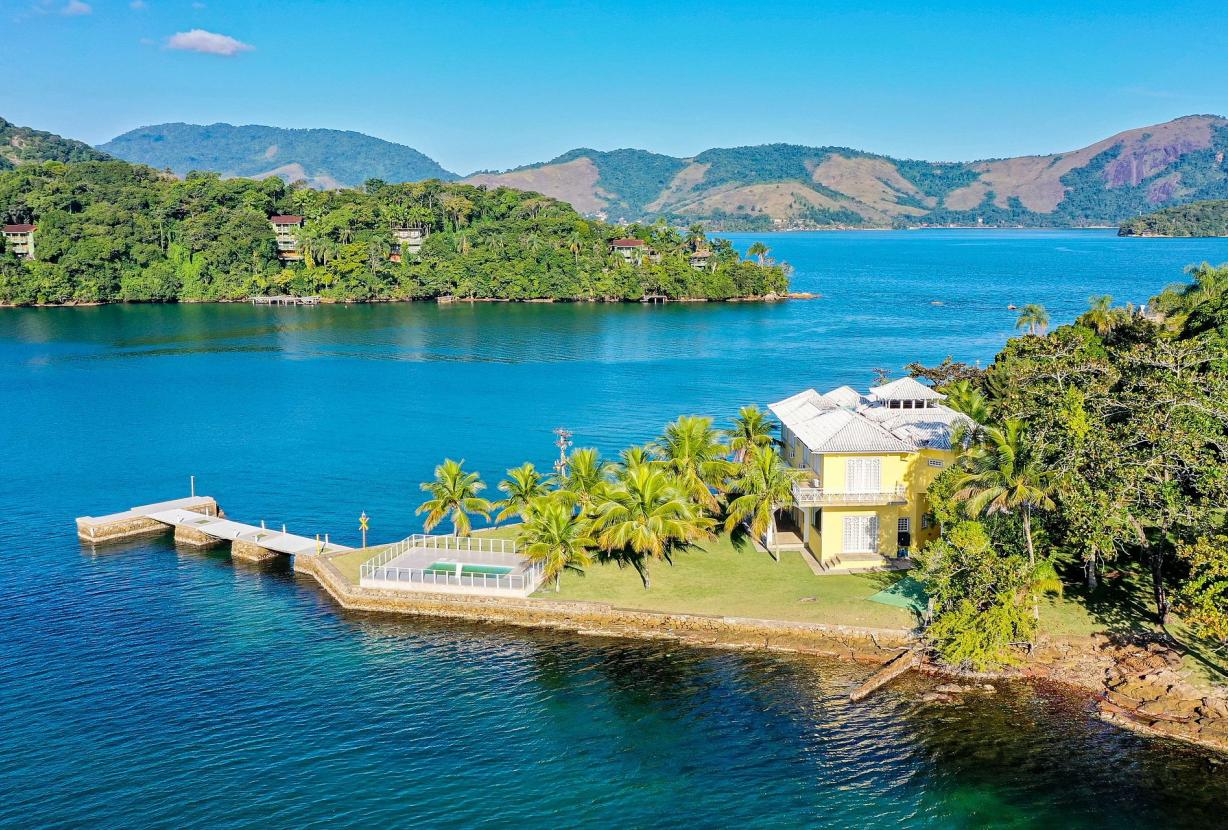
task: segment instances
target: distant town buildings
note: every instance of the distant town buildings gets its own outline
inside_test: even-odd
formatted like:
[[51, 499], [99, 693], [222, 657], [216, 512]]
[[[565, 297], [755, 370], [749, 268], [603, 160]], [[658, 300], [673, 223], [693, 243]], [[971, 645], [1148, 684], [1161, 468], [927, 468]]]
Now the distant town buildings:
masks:
[[269, 218], [275, 234], [278, 258], [284, 261], [301, 259], [296, 231], [303, 226], [303, 217], [296, 215], [276, 215]]
[[3, 226], [3, 234], [6, 249], [19, 257], [31, 260], [35, 259], [34, 240], [36, 226], [32, 224], [9, 224]]

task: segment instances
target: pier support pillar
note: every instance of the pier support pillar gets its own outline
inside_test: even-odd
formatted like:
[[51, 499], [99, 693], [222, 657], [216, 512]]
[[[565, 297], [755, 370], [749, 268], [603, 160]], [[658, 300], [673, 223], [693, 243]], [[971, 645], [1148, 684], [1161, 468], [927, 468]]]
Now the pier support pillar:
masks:
[[206, 534], [199, 530], [181, 525], [175, 527], [174, 538], [176, 543], [189, 545], [197, 547], [205, 547], [215, 545], [222, 541]]
[[277, 556], [276, 552], [247, 541], [236, 540], [232, 542], [231, 551], [232, 558], [238, 560], [257, 563], [269, 560]]

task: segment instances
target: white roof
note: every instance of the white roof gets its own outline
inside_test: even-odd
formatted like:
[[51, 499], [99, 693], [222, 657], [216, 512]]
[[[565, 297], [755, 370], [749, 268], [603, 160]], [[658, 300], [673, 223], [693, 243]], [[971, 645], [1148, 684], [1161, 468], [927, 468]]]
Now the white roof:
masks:
[[904, 377], [871, 389], [869, 395], [870, 399], [878, 401], [905, 400], [943, 400], [946, 396], [923, 384], [911, 377]]
[[844, 385], [824, 393], [823, 397], [835, 402], [840, 406], [848, 408], [855, 408], [864, 403], [865, 399], [858, 391], [849, 386]]
[[831, 452], [909, 452], [913, 450], [912, 445], [893, 435], [889, 431], [857, 412], [837, 406], [823, 396], [809, 390], [801, 396], [794, 396], [769, 407], [787, 428], [792, 432], [814, 453]]
[[895, 435], [907, 440], [918, 448], [951, 449], [954, 430], [961, 423], [972, 423], [966, 416], [944, 405], [919, 409], [889, 409], [881, 406], [867, 407], [862, 410], [863, 414], [874, 420]]
[[866, 397], [846, 385], [824, 394], [809, 389], [768, 406], [781, 423], [814, 453], [906, 453], [926, 448], [950, 449], [955, 426], [968, 418], [942, 404], [908, 409], [887, 407], [884, 402], [895, 400], [942, 400], [945, 396], [911, 378], [904, 378], [878, 387]]

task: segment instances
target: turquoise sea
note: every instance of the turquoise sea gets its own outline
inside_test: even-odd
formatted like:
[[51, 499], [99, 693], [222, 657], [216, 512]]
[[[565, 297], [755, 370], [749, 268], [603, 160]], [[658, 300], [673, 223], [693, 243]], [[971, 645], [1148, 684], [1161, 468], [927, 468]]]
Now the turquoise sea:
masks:
[[771, 401], [809, 386], [868, 385], [876, 366], [898, 371], [911, 360], [989, 360], [1013, 330], [1011, 303], [1043, 302], [1057, 323], [1077, 316], [1092, 293], [1143, 303], [1194, 261], [1228, 261], [1228, 240], [1119, 239], [1108, 232], [927, 231], [734, 236], [741, 248], [760, 237], [795, 268], [794, 287], [823, 297], [777, 304], [605, 305], [428, 304], [274, 309], [235, 305], [0, 310], [0, 537], [5, 543], [0, 599], [0, 827], [953, 827], [1206, 828], [1224, 825], [1228, 767], [1195, 749], [1152, 742], [1091, 720], [1088, 704], [1048, 688], [1012, 687], [959, 708], [921, 706], [908, 682], [856, 706], [844, 701], [865, 668], [794, 656], [737, 653], [343, 612], [284, 564], [240, 567], [223, 553], [177, 550], [168, 537], [92, 550], [76, 542], [71, 518], [188, 494], [188, 475], [240, 520], [265, 520], [354, 545], [360, 511], [371, 515], [373, 542], [418, 531], [418, 484], [444, 456], [463, 458], [491, 482], [523, 459], [549, 464], [557, 425], [607, 452], [651, 437], [677, 413], [730, 414], [742, 403]]

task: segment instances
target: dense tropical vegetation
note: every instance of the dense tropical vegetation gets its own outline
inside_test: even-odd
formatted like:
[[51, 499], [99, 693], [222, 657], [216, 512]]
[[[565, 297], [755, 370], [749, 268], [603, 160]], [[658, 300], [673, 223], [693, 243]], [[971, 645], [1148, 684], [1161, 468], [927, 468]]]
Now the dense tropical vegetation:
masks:
[[[0, 252], [0, 302], [14, 304], [126, 301], [231, 300], [254, 295], [289, 293], [359, 301], [403, 300], [448, 297], [472, 299], [638, 300], [646, 297], [722, 299], [763, 296], [788, 290], [785, 267], [742, 259], [727, 241], [682, 233], [664, 223], [618, 227], [582, 217], [564, 203], [532, 193], [434, 181], [394, 185], [372, 179], [361, 189], [324, 192], [271, 180], [223, 179], [214, 174], [192, 174], [181, 180], [146, 167], [115, 161], [28, 164], [0, 175], [0, 217], [6, 222], [37, 223], [37, 261], [25, 261]], [[270, 215], [299, 214], [306, 222], [297, 235], [304, 261], [286, 265], [278, 260]], [[426, 236], [420, 252], [393, 261], [393, 224], [420, 228]], [[644, 240], [644, 250], [630, 261], [611, 251], [611, 239], [628, 236]], [[693, 267], [689, 257], [699, 249], [712, 252], [702, 268]]]
[[1119, 228], [1119, 236], [1215, 237], [1228, 235], [1228, 199], [1200, 200], [1186, 205], [1166, 208], [1126, 221]]
[[[1011, 340], [986, 371], [943, 366], [931, 374], [916, 366], [913, 373], [941, 379], [950, 404], [966, 413], [975, 425], [960, 432], [965, 451], [960, 464], [944, 472], [929, 490], [929, 498], [943, 538], [922, 553], [919, 575], [936, 604], [929, 634], [940, 654], [950, 662], [980, 667], [1018, 658], [1017, 645], [1033, 638], [1038, 594], [1074, 585], [1089, 598], [1114, 596], [1102, 586], [1107, 572], [1116, 582], [1138, 575], [1150, 584], [1152, 620], [1162, 628], [1176, 611], [1193, 632], [1220, 649], [1228, 648], [1228, 534], [1224, 504], [1228, 504], [1228, 266], [1191, 268], [1193, 282], [1167, 289], [1148, 310], [1113, 307], [1109, 298], [1093, 297], [1086, 315], [1045, 335], [1033, 333]], [[1115, 617], [1141, 624], [1140, 612], [1126, 601], [1111, 610]]]

